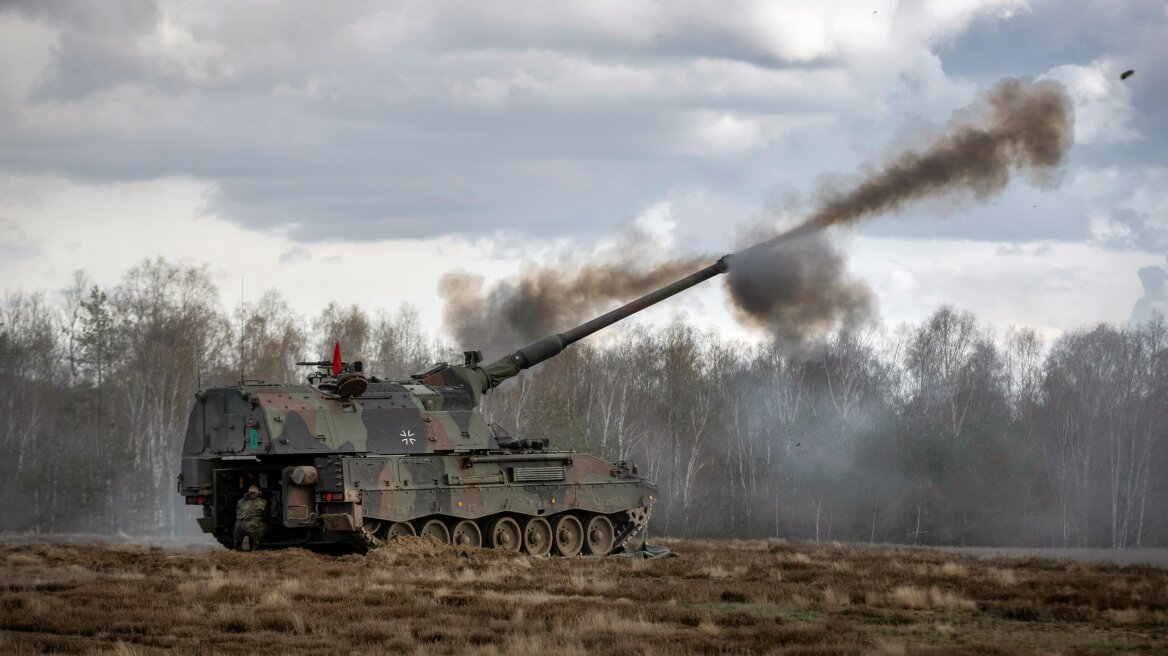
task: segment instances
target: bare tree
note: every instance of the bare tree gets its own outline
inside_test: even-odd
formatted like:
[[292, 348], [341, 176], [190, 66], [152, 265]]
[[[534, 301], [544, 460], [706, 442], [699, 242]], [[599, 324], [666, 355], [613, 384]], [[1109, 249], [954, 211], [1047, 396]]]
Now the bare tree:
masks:
[[144, 262], [127, 273], [113, 294], [118, 320], [126, 343], [124, 370], [119, 372], [119, 391], [117, 397], [124, 407], [118, 438], [129, 445], [130, 463], [136, 470], [145, 474], [132, 498], [146, 511], [125, 519], [140, 530], [173, 530], [179, 508], [172, 486], [174, 459], [179, 450], [191, 399], [199, 381], [200, 347], [226, 350], [231, 342], [227, 322], [217, 311], [217, 292], [206, 269], [176, 266], [160, 259]]
[[278, 291], [268, 290], [256, 302], [241, 305], [236, 311], [238, 352], [242, 359], [239, 369], [243, 378], [251, 378], [275, 382], [292, 382], [301, 379], [294, 362], [307, 357], [307, 333], [304, 320], [291, 309]]
[[[1162, 546], [1168, 543], [1168, 510], [1155, 501], [1168, 493], [1163, 469], [1168, 459], [1168, 331], [1162, 318], [1145, 324], [1071, 331], [1046, 346], [1034, 330], [1012, 328], [1000, 337], [979, 326], [973, 315], [943, 306], [922, 324], [827, 336], [811, 360], [772, 344], [749, 348], [679, 322], [664, 330], [643, 326], [617, 327], [600, 340], [581, 343], [487, 395], [482, 408], [489, 418], [526, 437], [548, 437], [556, 447], [591, 450], [610, 460], [631, 459], [662, 489], [653, 529], [683, 535], [780, 535], [806, 539], [894, 540], [931, 543]], [[23, 499], [19, 511], [0, 515], [3, 530], [125, 530], [130, 532], [195, 531], [173, 493], [172, 478], [194, 389], [238, 381], [241, 362], [248, 378], [295, 380], [294, 359], [327, 357], [338, 338], [348, 360], [366, 358], [374, 375], [401, 377], [437, 359], [460, 359], [462, 355], [423, 329], [410, 306], [371, 321], [360, 307], [329, 305], [312, 321], [312, 331], [275, 291], [237, 309], [228, 322], [207, 271], [152, 259], [130, 269], [116, 286], [101, 288], [79, 272], [66, 290], [52, 297], [8, 295], [0, 306], [0, 447], [11, 456], [0, 461], [0, 492]]]
[[3, 479], [6, 485], [13, 485], [9, 498], [25, 500], [12, 513], [23, 528], [38, 531], [55, 529], [55, 506], [59, 471], [37, 457], [53, 447], [45, 443], [53, 437], [54, 414], [53, 379], [58, 373], [57, 328], [51, 311], [43, 297], [38, 295], [11, 295], [0, 304], [0, 362], [5, 373], [0, 379], [0, 443], [7, 455]]
[[907, 354], [907, 366], [915, 382], [913, 393], [928, 414], [936, 419], [943, 419], [952, 438], [960, 438], [964, 423], [974, 401], [977, 388], [969, 382], [975, 372], [974, 357], [979, 348], [979, 337], [974, 316], [967, 312], [959, 312], [945, 305], [937, 311], [915, 333]]
[[319, 358], [328, 359], [332, 354], [335, 343], [339, 341], [342, 347], [342, 353], [347, 360], [361, 359], [371, 355], [369, 347], [372, 334], [372, 327], [368, 316], [356, 304], [345, 309], [333, 302], [324, 308], [313, 324], [315, 336], [313, 341]]
[[441, 344], [435, 337], [427, 335], [423, 329], [416, 308], [406, 303], [391, 314], [384, 314], [378, 318], [372, 334], [372, 346], [369, 350], [372, 357], [372, 370], [382, 377], [400, 378], [421, 370], [438, 359], [441, 351], [450, 349]]

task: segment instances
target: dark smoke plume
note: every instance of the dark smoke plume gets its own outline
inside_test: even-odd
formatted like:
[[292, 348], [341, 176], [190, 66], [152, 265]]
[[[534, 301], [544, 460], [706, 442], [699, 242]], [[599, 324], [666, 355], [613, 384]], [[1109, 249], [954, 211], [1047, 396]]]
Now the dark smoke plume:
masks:
[[790, 239], [833, 225], [851, 224], [870, 217], [900, 210], [908, 203], [926, 198], [971, 195], [976, 201], [983, 201], [1004, 190], [1013, 172], [1022, 172], [1035, 185], [1045, 187], [1054, 186], [1057, 174], [1073, 141], [1073, 109], [1063, 86], [1053, 81], [1036, 82], [1022, 79], [1007, 79], [998, 83], [971, 107], [957, 113], [934, 142], [926, 150], [901, 153], [879, 168], [868, 172], [858, 184], [846, 191], [828, 188], [822, 191], [820, 207], [800, 225], [769, 241]]
[[740, 321], [767, 330], [774, 341], [789, 353], [805, 356], [813, 355], [806, 347], [833, 330], [852, 332], [870, 321], [874, 315], [874, 295], [865, 283], [848, 275], [845, 257], [824, 233], [813, 233], [796, 240], [777, 242], [758, 255], [732, 256], [726, 285], [734, 304], [735, 313]]
[[518, 278], [499, 282], [488, 291], [484, 291], [484, 278], [478, 275], [461, 271], [446, 273], [439, 282], [439, 292], [445, 301], [444, 324], [463, 347], [482, 349], [488, 358], [502, 355], [544, 336], [568, 329], [619, 304], [642, 295], [684, 276], [705, 264], [704, 259], [675, 259], [649, 267], [631, 259], [619, 258], [577, 266], [565, 261], [556, 267], [533, 267], [522, 272]]
[[[796, 227], [783, 232], [753, 233], [753, 245], [731, 256], [727, 285], [739, 319], [769, 331], [777, 342], [795, 351], [832, 330], [852, 330], [871, 319], [874, 298], [867, 286], [847, 274], [845, 258], [822, 231], [828, 227], [852, 225], [864, 219], [902, 210], [907, 204], [928, 198], [983, 201], [1004, 189], [1014, 173], [1021, 173], [1039, 187], [1053, 185], [1073, 139], [1073, 117], [1069, 99], [1059, 83], [1011, 79], [999, 82], [972, 106], [957, 113], [927, 148], [902, 152], [882, 165], [868, 167], [861, 180], [848, 189], [824, 188], [817, 210]], [[647, 269], [642, 252], [644, 241], [637, 243], [635, 234], [626, 255], [583, 266], [535, 267], [486, 291], [481, 277], [464, 273], [448, 273], [440, 283], [440, 292], [446, 302], [445, 323], [462, 345], [477, 345], [498, 355], [544, 335], [567, 329], [595, 315], [681, 277], [711, 262], [714, 258], [673, 259]]]
[[727, 285], [739, 316], [767, 328], [779, 342], [791, 347], [836, 327], [848, 331], [866, 320], [871, 310], [871, 293], [861, 282], [847, 278], [844, 258], [830, 246], [822, 232], [827, 227], [852, 225], [864, 219], [903, 209], [909, 202], [930, 198], [974, 199], [981, 202], [1004, 189], [1014, 172], [1022, 172], [1034, 185], [1052, 186], [1073, 140], [1072, 105], [1060, 83], [1011, 79], [999, 82], [974, 105], [956, 114], [927, 149], [902, 152], [880, 167], [873, 169], [849, 190], [825, 189], [818, 209], [796, 227], [761, 241], [731, 257]]

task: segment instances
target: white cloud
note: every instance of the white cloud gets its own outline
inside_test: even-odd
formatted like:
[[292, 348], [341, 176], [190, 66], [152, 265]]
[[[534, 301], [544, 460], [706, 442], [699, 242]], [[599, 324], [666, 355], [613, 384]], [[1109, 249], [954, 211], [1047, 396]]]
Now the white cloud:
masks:
[[651, 206], [633, 218], [632, 225], [635, 230], [649, 238], [662, 253], [670, 253], [674, 251], [674, 233], [676, 225], [672, 215], [672, 205], [667, 199]]
[[1168, 252], [1168, 200], [1162, 191], [1168, 187], [1168, 167], [1123, 167], [1114, 166], [1097, 169], [1083, 168], [1077, 171], [1068, 187], [1091, 218], [1091, 241], [1122, 250], [1136, 250], [1155, 253]]
[[58, 31], [47, 25], [15, 15], [0, 13], [0, 117], [9, 117], [19, 114], [30, 92], [50, 62]]
[[970, 22], [979, 16], [990, 16], [1000, 20], [1009, 19], [1017, 13], [1029, 10], [1031, 3], [1027, 0], [927, 0], [923, 2], [906, 2], [896, 8], [906, 19], [905, 32], [930, 43], [942, 42], [955, 37], [967, 27]]
[[194, 18], [182, 6], [164, 6], [162, 14], [153, 31], [144, 35], [137, 43], [142, 61], [151, 62], [163, 76], [178, 78], [196, 85], [225, 84], [236, 74], [225, 45], [218, 42], [199, 38], [184, 23], [184, 19]]
[[1129, 142], [1141, 137], [1134, 126], [1136, 113], [1132, 105], [1132, 91], [1120, 78], [1122, 70], [1110, 57], [1096, 60], [1085, 66], [1069, 64], [1051, 69], [1046, 75], [1061, 82], [1067, 87], [1075, 108], [1075, 139], [1078, 144], [1104, 144]]
[[[370, 311], [390, 311], [407, 302], [416, 306], [427, 326], [438, 329], [440, 313], [435, 294], [436, 280], [446, 269], [458, 265], [474, 269], [492, 278], [515, 271], [517, 262], [496, 256], [490, 242], [443, 239], [314, 243], [296, 244], [280, 232], [250, 230], [199, 211], [209, 190], [203, 183], [182, 179], [167, 179], [143, 183], [100, 185], [78, 184], [59, 179], [17, 179], [0, 177], [0, 192], [8, 217], [0, 228], [19, 239], [17, 246], [36, 257], [4, 258], [0, 268], [4, 284], [0, 292], [22, 290], [52, 293], [67, 287], [72, 271], [83, 268], [100, 286], [115, 285], [125, 271], [145, 259], [159, 256], [188, 265], [208, 267], [219, 288], [224, 309], [234, 308], [243, 294], [250, 301], [268, 289], [278, 289], [298, 312], [310, 317], [330, 302], [357, 304]], [[39, 186], [41, 194], [16, 198], [2, 191], [29, 184]], [[330, 275], [329, 263], [336, 267], [337, 276]]]
[[[164, 0], [155, 3], [14, 5], [0, 11], [0, 205], [6, 251], [40, 252], [35, 261], [0, 261], [0, 272], [10, 289], [62, 288], [72, 268], [87, 268], [102, 284], [112, 284], [128, 266], [153, 255], [209, 265], [220, 279], [226, 306], [234, 305], [243, 273], [248, 295], [276, 286], [305, 314], [332, 300], [383, 309], [412, 301], [435, 329], [440, 311], [432, 283], [454, 265], [498, 278], [522, 264], [614, 245], [619, 224], [629, 220], [665, 251], [718, 254], [730, 249], [740, 226], [785, 193], [810, 198], [822, 173], [851, 173], [897, 146], [921, 125], [941, 123], [989, 82], [948, 72], [944, 52], [976, 23], [994, 30], [1034, 11], [1057, 15], [1055, 35], [1091, 27], [1053, 3], [1000, 0], [797, 2], [631, 1], [560, 4], [439, 2], [215, 5]], [[1123, 54], [1106, 50], [1049, 63], [1040, 32], [1006, 73], [1023, 76], [1044, 69], [1067, 84], [1076, 104], [1078, 141], [1121, 161], [1073, 163], [1065, 186], [1046, 195], [1013, 186], [1000, 200], [947, 221], [906, 221], [895, 231], [853, 241], [856, 271], [873, 282], [889, 321], [917, 319], [942, 301], [968, 307], [997, 322], [1032, 323], [1054, 331], [1100, 319], [1121, 320], [1139, 291], [1134, 269], [1159, 262], [1100, 245], [1132, 228], [1168, 229], [1164, 168], [1124, 163], [1116, 145], [1137, 146], [1153, 138], [1142, 72], [1125, 84], [1117, 80]], [[651, 317], [688, 316], [738, 335], [716, 284]], [[327, 284], [330, 264], [346, 268], [345, 286]], [[1113, 219], [1121, 209], [1136, 217], [1120, 225]], [[1090, 236], [1079, 224], [1085, 214], [1094, 221]], [[1029, 257], [995, 257], [998, 248]]]
[[[800, 130], [850, 119], [887, 122], [906, 112], [942, 117], [973, 88], [947, 79], [929, 45], [938, 33], [952, 33], [975, 16], [1013, 4], [923, 6], [913, 10], [883, 2], [693, 2], [665, 5], [649, 0], [561, 5], [436, 3], [208, 6], [172, 0], [104, 10], [78, 6], [18, 6], [0, 15], [0, 28], [19, 33], [38, 77], [15, 75], [0, 142], [10, 145], [7, 171], [46, 171], [76, 180], [132, 182], [162, 177], [185, 177], [209, 184], [216, 213], [239, 224], [267, 228], [292, 224], [294, 239], [319, 239], [326, 224], [334, 237], [384, 237], [487, 232], [519, 225], [547, 230], [567, 222], [576, 230], [600, 230], [678, 186], [714, 187], [722, 184], [725, 167], [752, 166]], [[720, 193], [757, 203], [771, 184], [760, 176]], [[812, 161], [819, 166], [855, 164], [847, 149], [821, 148]], [[846, 143], [854, 126], [844, 126], [835, 137]]]
[[851, 246], [853, 272], [869, 282], [878, 296], [883, 319], [890, 324], [918, 321], [942, 303], [973, 311], [981, 319], [999, 326], [1016, 325], [1035, 327], [1049, 336], [1102, 321], [1117, 323], [1126, 321], [1143, 288], [1135, 271], [1140, 267], [1162, 263], [1162, 256], [1125, 254], [1100, 247], [1080, 244], [1024, 244], [1018, 249], [1030, 257], [1010, 257], [998, 252], [1001, 245], [947, 240], [928, 241], [859, 237]]
[[306, 249], [300, 246], [292, 246], [283, 252], [280, 256], [278, 261], [282, 265], [292, 265], [312, 261], [311, 253]]
[[751, 150], [760, 145], [763, 134], [762, 128], [759, 122], [727, 112], [701, 112], [697, 117], [697, 124], [695, 128], [698, 149], [707, 153], [713, 152], [725, 155], [735, 155]]
[[0, 258], [7, 262], [17, 265], [41, 254], [41, 249], [40, 245], [31, 241], [25, 231], [17, 224], [10, 220], [0, 216]]

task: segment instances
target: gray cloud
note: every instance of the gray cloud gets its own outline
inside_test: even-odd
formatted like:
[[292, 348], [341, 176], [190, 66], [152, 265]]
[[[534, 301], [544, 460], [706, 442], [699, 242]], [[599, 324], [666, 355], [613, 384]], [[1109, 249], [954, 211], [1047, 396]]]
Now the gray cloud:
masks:
[[1029, 256], [1040, 257], [1048, 255], [1053, 252], [1053, 247], [1048, 243], [1042, 243], [1032, 247], [1027, 247], [1026, 245], [1017, 243], [999, 245], [995, 250], [994, 254], [997, 256]]
[[[730, 205], [759, 206], [777, 184], [810, 191], [821, 171], [850, 171], [905, 126], [937, 121], [971, 98], [974, 86], [945, 76], [950, 69], [979, 80], [970, 55], [995, 30], [1023, 29], [1039, 43], [1071, 43], [1049, 59], [1041, 47], [995, 63], [994, 76], [1036, 73], [1062, 63], [1083, 63], [1108, 52], [1146, 53], [1145, 38], [1077, 41], [1066, 36], [1087, 31], [1087, 19], [1043, 3], [1004, 22], [988, 23], [974, 14], [973, 34], [934, 44], [909, 11], [864, 20], [894, 20], [884, 41], [870, 46], [872, 31], [832, 34], [812, 12], [766, 16], [767, 3], [626, 4], [616, 13], [585, 6], [466, 7], [465, 3], [375, 6], [358, 1], [281, 7], [240, 4], [206, 9], [186, 2], [125, 2], [93, 6], [71, 3], [27, 3], [0, 8], [0, 17], [32, 22], [53, 31], [49, 63], [29, 89], [0, 99], [0, 170], [12, 173], [53, 173], [100, 183], [183, 175], [215, 184], [206, 208], [252, 228], [290, 227], [294, 238], [357, 240], [510, 230], [528, 236], [594, 236], [678, 190], [702, 190]], [[1087, 217], [1074, 204], [1012, 191], [975, 221], [905, 221], [872, 228], [890, 236], [943, 237], [1011, 241], [1083, 239]], [[1134, 98], [1140, 120], [1157, 121], [1154, 67], [1142, 65]], [[1116, 12], [1115, 28], [1141, 21], [1140, 36], [1161, 20], [1133, 10]], [[696, 214], [679, 231], [705, 234], [708, 225], [747, 219]], [[1053, 14], [1060, 28], [1045, 36], [1037, 27]], [[946, 71], [939, 70], [930, 49], [940, 51]], [[875, 57], [888, 65], [874, 68], [863, 63]]]
[[1109, 216], [1110, 233], [1099, 238], [1099, 242], [1106, 247], [1122, 250], [1134, 250], [1157, 253], [1168, 253], [1168, 230], [1154, 225], [1149, 214], [1128, 208], [1119, 208]]
[[1137, 75], [1121, 83], [1132, 95], [1131, 103], [1136, 111], [1136, 127], [1142, 138], [1121, 148], [1085, 148], [1078, 155], [1089, 166], [1125, 164], [1161, 164], [1168, 141], [1168, 68], [1164, 67], [1164, 35], [1168, 28], [1168, 15], [1162, 3], [1133, 1], [1113, 2], [1102, 0], [1039, 0], [1005, 19], [982, 13], [956, 38], [937, 49], [947, 73], [979, 80], [990, 80], [1006, 74], [1018, 74], [1021, 69], [1033, 75], [1063, 65], [1088, 65], [1101, 58], [1110, 62], [1114, 70], [1109, 72], [1117, 86], [1119, 72], [1135, 68]]
[[12, 221], [0, 215], [0, 256], [6, 260], [22, 260], [34, 257], [41, 253], [42, 249], [40, 245], [32, 242], [24, 231]]
[[279, 258], [279, 263], [283, 265], [293, 264], [310, 261], [312, 256], [307, 250], [299, 246], [293, 246], [281, 254]]
[[1136, 301], [1131, 314], [1130, 322], [1134, 325], [1153, 319], [1154, 315], [1168, 316], [1168, 271], [1160, 267], [1150, 266], [1139, 269], [1138, 274], [1143, 287], [1143, 296]]
[[[659, 65], [651, 52], [630, 55], [631, 61], [607, 61], [597, 56], [620, 37], [604, 26], [573, 25], [562, 16], [544, 17], [563, 38], [566, 49], [550, 50], [549, 34], [535, 27], [494, 30], [495, 21], [433, 23], [437, 16], [414, 17], [425, 25], [416, 31], [352, 2], [335, 12], [302, 8], [277, 20], [267, 15], [191, 16], [141, 3], [127, 3], [120, 12], [68, 11], [55, 4], [29, 11], [58, 30], [53, 59], [20, 109], [31, 112], [44, 107], [77, 124], [64, 144], [54, 125], [26, 125], [5, 135], [8, 170], [48, 169], [89, 180], [132, 180], [168, 175], [193, 175], [218, 185], [207, 207], [254, 227], [298, 224], [294, 234], [304, 239], [415, 236], [488, 230], [505, 226], [537, 233], [551, 225], [591, 226], [616, 219], [675, 185], [717, 180], [724, 165], [713, 160], [696, 169], [689, 158], [668, 158], [701, 123], [698, 109], [771, 113], [826, 111], [831, 106], [808, 88], [772, 95], [731, 84], [711, 95], [702, 88], [709, 80], [725, 80], [716, 65], [692, 60]], [[736, 65], [741, 76], [763, 75], [751, 65]], [[623, 50], [654, 50], [633, 40]]]

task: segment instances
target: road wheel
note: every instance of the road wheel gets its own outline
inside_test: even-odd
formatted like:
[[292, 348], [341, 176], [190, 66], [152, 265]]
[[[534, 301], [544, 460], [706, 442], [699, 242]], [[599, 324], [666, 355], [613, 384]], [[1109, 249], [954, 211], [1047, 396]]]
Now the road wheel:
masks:
[[586, 532], [586, 545], [588, 553], [597, 556], [605, 556], [611, 552], [614, 541], [614, 529], [611, 521], [605, 515], [595, 515], [589, 520]]
[[468, 520], [462, 520], [454, 524], [451, 531], [452, 543], [457, 547], [482, 547], [482, 534], [479, 528], [475, 522]]
[[547, 520], [541, 517], [531, 517], [525, 523], [523, 533], [523, 544], [525, 552], [533, 556], [547, 556], [550, 552], [552, 545], [552, 529]]
[[446, 526], [441, 520], [435, 519], [430, 519], [423, 523], [418, 533], [422, 537], [431, 537], [443, 543], [450, 544], [450, 533]]
[[401, 537], [408, 537], [416, 535], [416, 533], [412, 525], [406, 522], [395, 522], [390, 524], [386, 532], [386, 540], [392, 540]]
[[553, 529], [555, 551], [562, 556], [574, 556], [580, 553], [584, 540], [583, 528], [580, 522], [575, 516], [568, 514], [563, 514], [556, 519]]
[[490, 523], [488, 531], [488, 547], [510, 551], [519, 551], [522, 543], [520, 528], [517, 522], [509, 517], [497, 517]]
[[380, 546], [384, 541], [382, 537], [383, 524], [380, 520], [372, 519], [365, 519], [360, 529], [362, 541], [366, 549], [371, 549]]

